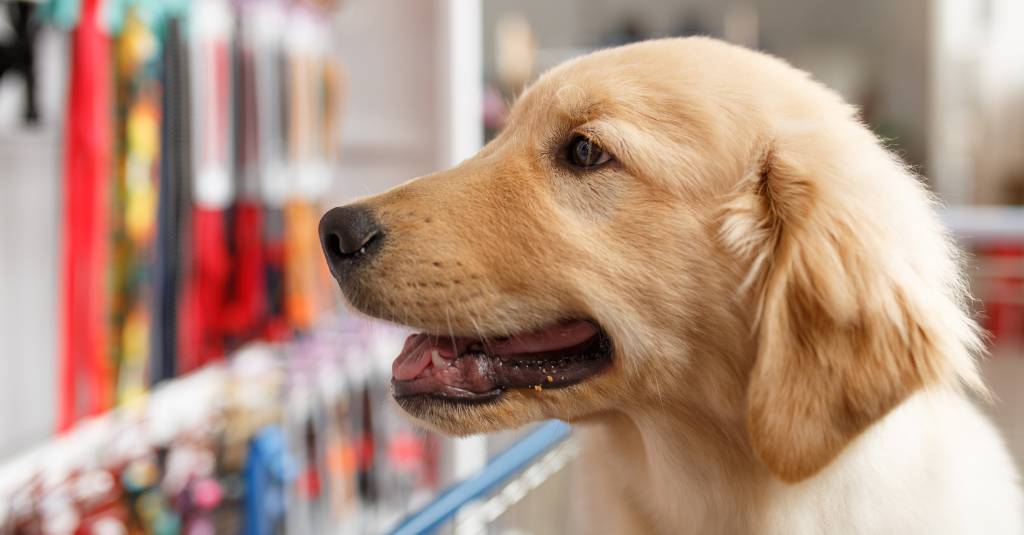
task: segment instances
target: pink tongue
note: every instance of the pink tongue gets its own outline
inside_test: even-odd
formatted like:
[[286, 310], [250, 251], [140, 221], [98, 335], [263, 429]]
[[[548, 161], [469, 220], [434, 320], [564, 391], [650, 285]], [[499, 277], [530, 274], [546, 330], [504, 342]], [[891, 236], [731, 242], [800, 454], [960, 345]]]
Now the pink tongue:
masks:
[[393, 378], [401, 380], [408, 380], [416, 377], [430, 364], [430, 356], [429, 352], [421, 350], [423, 343], [426, 339], [426, 335], [420, 334], [415, 334], [408, 337], [400, 354], [393, 362], [392, 368]]
[[440, 357], [450, 360], [455, 358], [476, 340], [469, 338], [436, 337], [420, 333], [408, 336], [402, 351], [393, 363], [392, 370], [394, 378], [400, 380], [411, 380], [421, 375], [431, 363], [432, 352], [437, 351]]
[[[589, 322], [580, 321], [571, 323], [556, 325], [537, 331], [503, 339], [484, 342], [488, 353], [498, 356], [511, 356], [519, 354], [538, 353], [568, 348], [580, 344], [597, 334], [597, 328]], [[408, 337], [400, 354], [393, 363], [393, 375], [396, 380], [407, 381], [419, 377], [430, 366], [432, 351], [437, 351], [440, 357], [449, 360], [454, 359], [479, 340], [461, 337], [452, 338], [432, 336], [420, 333]]]
[[597, 329], [592, 323], [581, 321], [571, 323], [555, 325], [541, 330], [491, 342], [487, 346], [490, 353], [506, 356], [524, 353], [538, 353], [568, 348], [582, 343], [597, 334]]

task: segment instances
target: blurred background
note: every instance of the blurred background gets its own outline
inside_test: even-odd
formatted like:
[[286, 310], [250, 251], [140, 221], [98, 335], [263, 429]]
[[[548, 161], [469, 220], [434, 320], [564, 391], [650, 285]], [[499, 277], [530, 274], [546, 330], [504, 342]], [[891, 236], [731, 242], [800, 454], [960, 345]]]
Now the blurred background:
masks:
[[[402, 329], [349, 317], [325, 271], [314, 229], [325, 209], [445, 167], [471, 155], [502, 127], [509, 103], [538, 74], [564, 60], [607, 46], [656, 37], [709, 35], [782, 56], [857, 103], [870, 127], [923, 178], [942, 203], [941, 215], [965, 250], [977, 318], [989, 333], [991, 357], [982, 364], [997, 399], [988, 408], [1024, 465], [1024, 58], [1024, 4], [1018, 0], [863, 0], [859, 2], [796, 0], [416, 0], [0, 0], [0, 519], [0, 533], [377, 533], [389, 532], [560, 533], [565, 530], [575, 448], [558, 425], [454, 441], [411, 427], [389, 402], [390, 363], [405, 336]], [[478, 484], [453, 508], [437, 507], [436, 497], [466, 478]], [[427, 507], [418, 524], [401, 520]]]

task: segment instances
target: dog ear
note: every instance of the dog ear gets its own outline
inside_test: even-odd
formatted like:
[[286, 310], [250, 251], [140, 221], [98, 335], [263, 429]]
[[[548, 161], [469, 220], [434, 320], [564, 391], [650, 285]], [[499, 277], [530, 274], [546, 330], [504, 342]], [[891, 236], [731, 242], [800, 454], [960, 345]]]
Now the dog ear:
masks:
[[813, 171], [774, 151], [768, 151], [759, 170], [747, 179], [744, 190], [728, 207], [722, 237], [753, 260], [747, 286], [757, 307], [756, 321], [757, 353], [747, 392], [747, 426], [753, 449], [766, 466], [779, 478], [792, 483], [809, 477], [828, 465], [852, 440], [922, 386], [944, 377], [944, 363], [935, 347], [937, 334], [925, 322], [907, 287], [901, 286], [871, 225], [850, 208], [838, 192], [827, 192], [828, 180], [843, 180], [834, 176], [814, 176]]

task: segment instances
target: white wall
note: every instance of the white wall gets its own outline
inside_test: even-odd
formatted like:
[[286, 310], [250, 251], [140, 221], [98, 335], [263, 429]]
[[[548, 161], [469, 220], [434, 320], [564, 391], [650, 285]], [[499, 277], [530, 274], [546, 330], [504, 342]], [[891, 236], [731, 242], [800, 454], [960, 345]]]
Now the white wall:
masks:
[[49, 436], [54, 429], [57, 379], [56, 355], [57, 325], [57, 257], [59, 249], [58, 212], [60, 203], [58, 138], [52, 129], [28, 134], [0, 134], [0, 460]]
[[54, 31], [43, 31], [37, 46], [37, 95], [42, 123], [26, 128], [22, 121], [24, 95], [22, 79], [6, 76], [0, 82], [0, 460], [41, 441], [52, 433], [55, 425], [56, 391], [57, 312], [58, 252], [60, 248], [59, 216], [61, 203], [60, 175], [61, 169], [61, 128], [66, 70], [66, 42], [62, 34]]
[[341, 167], [334, 185], [333, 196], [338, 203], [360, 196], [371, 194], [440, 168], [443, 164], [445, 145], [441, 139], [443, 116], [440, 93], [443, 73], [439, 71], [440, 51], [438, 1], [354, 0], [346, 3], [337, 20], [335, 38], [337, 50], [348, 71], [348, 90], [342, 127]]

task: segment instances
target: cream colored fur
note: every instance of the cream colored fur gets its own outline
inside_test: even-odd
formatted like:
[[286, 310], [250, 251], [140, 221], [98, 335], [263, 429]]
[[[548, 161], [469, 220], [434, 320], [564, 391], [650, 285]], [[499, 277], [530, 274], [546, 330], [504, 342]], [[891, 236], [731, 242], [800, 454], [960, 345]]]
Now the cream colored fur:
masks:
[[[570, 497], [585, 522], [579, 533], [760, 533], [1021, 534], [1024, 510], [1017, 473], [998, 435], [968, 398], [985, 393], [973, 360], [982, 347], [967, 313], [956, 248], [940, 226], [921, 181], [895, 159], [838, 96], [780, 60], [709, 39], [694, 38], [646, 42], [596, 53], [564, 64], [543, 76], [517, 100], [507, 128], [477, 155], [453, 169], [418, 179], [366, 201], [385, 229], [384, 246], [348, 285], [351, 304], [366, 313], [437, 333], [495, 337], [534, 329], [565, 318], [589, 318], [602, 325], [615, 344], [613, 368], [574, 387], [550, 390], [510, 390], [494, 403], [471, 406], [420, 400], [402, 405], [429, 427], [458, 435], [504, 429], [545, 418], [575, 421], [586, 445], [579, 489]], [[567, 140], [578, 133], [589, 136], [613, 155], [613, 162], [594, 171], [572, 171], [558, 157]]]

